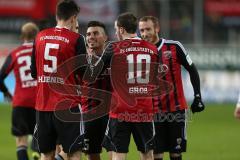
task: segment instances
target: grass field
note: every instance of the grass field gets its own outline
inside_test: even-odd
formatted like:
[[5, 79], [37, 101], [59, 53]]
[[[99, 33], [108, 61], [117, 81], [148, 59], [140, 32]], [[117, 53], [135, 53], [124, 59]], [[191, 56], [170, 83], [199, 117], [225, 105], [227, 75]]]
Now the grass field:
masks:
[[[187, 153], [184, 154], [183, 159], [186, 160], [240, 160], [240, 147], [239, 149], [240, 141], [240, 121], [234, 119], [233, 115], [234, 105], [225, 105], [207, 105], [206, 111], [199, 114], [193, 115], [190, 119], [188, 125], [188, 142]], [[10, 134], [11, 107], [8, 105], [1, 104], [0, 107], [0, 160], [16, 160], [15, 149], [15, 140]], [[128, 160], [135, 160], [139, 159], [136, 150], [132, 142], [129, 151]], [[106, 152], [102, 154], [103, 160], [107, 160]], [[168, 160], [167, 154], [165, 159]]]

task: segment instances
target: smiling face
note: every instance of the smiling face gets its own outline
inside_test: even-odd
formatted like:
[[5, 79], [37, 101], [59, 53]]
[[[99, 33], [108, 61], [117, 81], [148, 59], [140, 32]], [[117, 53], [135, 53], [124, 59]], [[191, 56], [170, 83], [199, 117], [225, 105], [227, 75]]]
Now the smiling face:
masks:
[[157, 43], [159, 38], [158, 37], [159, 27], [155, 26], [153, 22], [150, 20], [146, 20], [148, 21], [140, 21], [139, 24], [139, 30], [142, 38], [147, 41], [153, 44], [156, 44]]
[[86, 35], [86, 40], [89, 48], [95, 50], [97, 50], [103, 48], [105, 44], [105, 42], [107, 39], [106, 33], [105, 32], [103, 28], [101, 27], [95, 26], [97, 27], [88, 27]]

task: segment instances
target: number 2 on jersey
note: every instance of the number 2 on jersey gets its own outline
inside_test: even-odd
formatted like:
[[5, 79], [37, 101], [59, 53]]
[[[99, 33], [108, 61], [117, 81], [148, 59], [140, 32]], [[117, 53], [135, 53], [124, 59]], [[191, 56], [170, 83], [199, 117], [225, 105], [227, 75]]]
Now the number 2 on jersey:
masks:
[[[135, 73], [134, 64], [134, 54], [130, 54], [127, 56], [128, 66], [128, 81], [126, 81], [130, 84], [137, 83], [145, 84], [149, 83], [150, 64], [151, 60], [151, 56], [147, 54], [138, 54], [136, 57], [137, 62], [136, 73], [136, 78], [134, 77]], [[146, 65], [145, 69], [146, 69], [145, 73], [145, 77], [143, 77], [142, 73], [143, 63], [141, 62], [145, 61], [144, 65], [145, 64]]]

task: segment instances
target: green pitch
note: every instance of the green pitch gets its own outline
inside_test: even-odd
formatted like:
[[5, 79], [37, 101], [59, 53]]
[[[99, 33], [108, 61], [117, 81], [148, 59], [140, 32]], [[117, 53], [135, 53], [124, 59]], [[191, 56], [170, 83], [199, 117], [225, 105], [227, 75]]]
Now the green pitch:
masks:
[[[233, 118], [234, 105], [207, 105], [206, 111], [199, 114], [192, 115], [189, 119], [188, 128], [188, 132], [187, 136], [188, 140], [187, 153], [184, 154], [183, 159], [186, 160], [240, 160], [239, 148], [240, 142], [240, 121]], [[16, 160], [15, 149], [15, 139], [11, 136], [10, 131], [11, 107], [8, 105], [3, 105], [3, 103], [0, 107], [0, 160]], [[133, 142], [129, 149], [128, 160], [135, 160], [139, 159]], [[102, 154], [103, 160], [107, 160], [106, 152]], [[166, 155], [166, 160], [168, 160], [168, 156]]]

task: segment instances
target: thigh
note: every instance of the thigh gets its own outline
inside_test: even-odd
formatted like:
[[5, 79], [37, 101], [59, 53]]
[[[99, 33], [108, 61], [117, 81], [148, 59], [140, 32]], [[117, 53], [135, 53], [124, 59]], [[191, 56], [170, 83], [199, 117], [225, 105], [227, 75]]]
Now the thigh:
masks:
[[173, 121], [174, 122], [169, 123], [169, 143], [170, 147], [169, 152], [174, 153], [178, 153], [185, 152], [186, 150], [186, 119], [185, 112], [183, 111], [179, 111], [177, 116], [178, 118]]
[[168, 122], [162, 121], [158, 121], [160, 122], [155, 122], [155, 129], [156, 133], [154, 139], [154, 154], [159, 154], [169, 150], [168, 137], [169, 133], [169, 129], [167, 123]]
[[91, 154], [101, 153], [102, 149], [102, 144], [106, 129], [107, 123], [107, 118], [109, 117], [102, 117], [95, 120], [88, 122], [85, 123], [85, 133], [84, 140], [86, 147], [86, 153]]
[[65, 153], [68, 153], [73, 154], [74, 152], [82, 150], [84, 145], [84, 126], [82, 121], [77, 121], [67, 122], [57, 118], [58, 117], [54, 117], [54, 123], [58, 136], [58, 140], [59, 144], [61, 144]]
[[57, 135], [54, 125], [53, 119], [54, 113], [52, 112], [45, 112], [37, 111], [36, 114], [36, 125], [34, 131], [33, 137], [35, 140], [35, 147], [38, 148], [39, 152], [42, 153], [48, 153], [54, 151], [55, 151]]
[[154, 141], [155, 131], [154, 122], [143, 122], [137, 123], [133, 122], [132, 125], [132, 132], [134, 140], [137, 146], [138, 151], [143, 152], [141, 153], [146, 153], [150, 151], [151, 150], [153, 150], [154, 146]]
[[12, 134], [15, 136], [22, 136], [26, 135], [33, 134], [34, 128], [36, 121], [35, 114], [36, 114], [34, 109], [25, 107], [14, 107], [12, 111]]
[[105, 135], [103, 143], [103, 147], [106, 148], [107, 151], [113, 151], [119, 153], [127, 153], [130, 141], [131, 133], [131, 127], [129, 122], [127, 122], [119, 121], [118, 119], [110, 118], [107, 126]]

